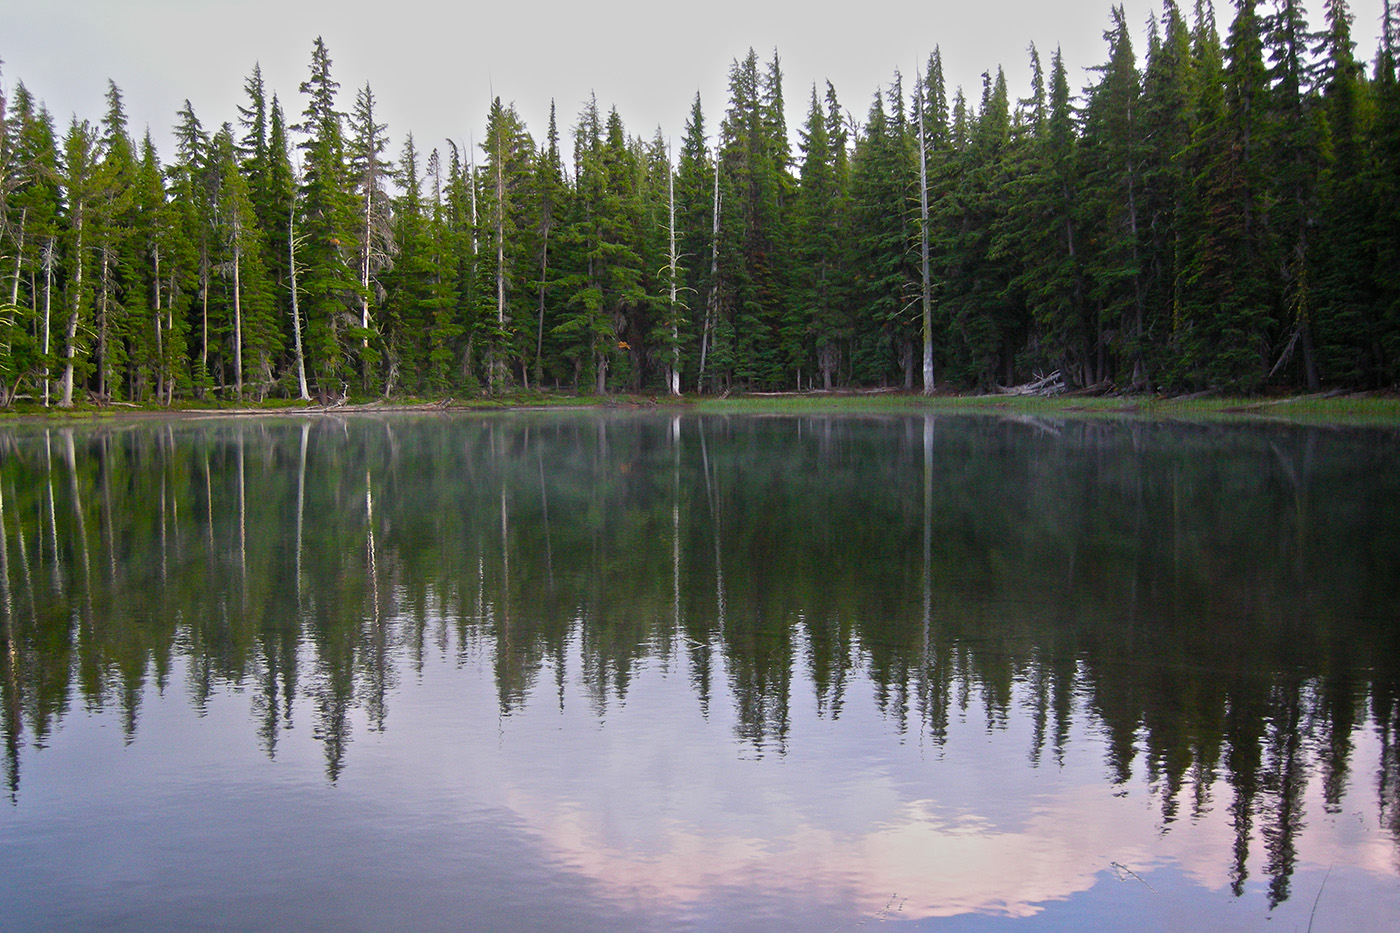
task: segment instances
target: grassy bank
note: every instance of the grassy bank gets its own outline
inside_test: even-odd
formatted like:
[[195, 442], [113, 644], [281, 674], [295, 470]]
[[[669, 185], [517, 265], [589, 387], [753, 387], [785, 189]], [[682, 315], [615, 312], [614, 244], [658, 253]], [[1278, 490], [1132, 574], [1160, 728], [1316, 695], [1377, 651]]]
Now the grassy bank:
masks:
[[1400, 393], [1325, 394], [1274, 398], [1184, 397], [1137, 396], [1055, 397], [938, 394], [933, 396], [888, 392], [748, 394], [721, 398], [691, 395], [680, 397], [620, 394], [597, 396], [534, 391], [461, 399], [394, 399], [325, 406], [296, 400], [276, 399], [260, 403], [188, 402], [169, 408], [161, 406], [96, 406], [84, 403], [66, 410], [25, 402], [0, 412], [0, 419], [81, 420], [135, 417], [165, 417], [286, 413], [483, 411], [549, 408], [660, 408], [712, 413], [796, 414], [801, 413], [979, 413], [1050, 417], [1121, 417], [1332, 421], [1400, 426]]

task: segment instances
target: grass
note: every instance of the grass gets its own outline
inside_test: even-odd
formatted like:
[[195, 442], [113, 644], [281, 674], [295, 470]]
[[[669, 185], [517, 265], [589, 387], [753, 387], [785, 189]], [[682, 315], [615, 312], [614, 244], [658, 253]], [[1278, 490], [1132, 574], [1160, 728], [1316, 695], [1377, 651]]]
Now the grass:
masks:
[[[801, 414], [816, 413], [857, 414], [978, 413], [1052, 417], [1138, 417], [1160, 419], [1254, 419], [1332, 422], [1400, 426], [1400, 396], [1395, 393], [1330, 394], [1260, 398], [1128, 396], [1058, 397], [941, 394], [930, 396], [892, 392], [735, 395], [723, 398], [690, 395], [676, 399], [666, 396], [615, 394], [603, 397], [531, 390], [491, 397], [479, 396], [458, 399], [404, 398], [389, 400], [354, 400], [342, 410], [499, 410], [576, 407], [680, 409], [708, 413]], [[236, 404], [229, 401], [183, 402], [170, 409], [154, 404], [99, 407], [85, 402], [65, 411], [26, 401], [0, 414], [0, 419], [25, 417], [52, 420], [120, 418], [125, 415], [160, 415], [228, 412], [290, 413], [327, 410], [317, 404], [289, 399], [269, 399], [259, 403]]]
[[930, 397], [908, 394], [883, 393], [866, 395], [746, 396], [723, 399], [700, 398], [693, 402], [694, 409], [709, 412], [776, 412], [918, 413], [922, 412], [1012, 414], [1051, 417], [1124, 417], [1212, 419], [1251, 419], [1341, 421], [1400, 426], [1400, 395], [1321, 395], [1280, 398], [1172, 397], [1149, 396], [1049, 397], [986, 395], [935, 395]]

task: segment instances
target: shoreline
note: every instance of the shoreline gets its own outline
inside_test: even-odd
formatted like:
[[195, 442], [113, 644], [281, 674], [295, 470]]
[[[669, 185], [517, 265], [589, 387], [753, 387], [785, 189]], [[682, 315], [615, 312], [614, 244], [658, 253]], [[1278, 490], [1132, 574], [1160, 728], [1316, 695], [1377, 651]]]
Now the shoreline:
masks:
[[669, 410], [719, 414], [880, 413], [972, 413], [1080, 417], [1116, 417], [1182, 419], [1359, 421], [1400, 426], [1400, 393], [1389, 391], [1353, 393], [1332, 392], [1274, 397], [1115, 395], [934, 394], [929, 396], [893, 390], [752, 393], [723, 396], [666, 396], [621, 394], [598, 397], [524, 392], [489, 398], [426, 400], [383, 400], [325, 405], [279, 400], [257, 404], [182, 404], [173, 407], [83, 404], [69, 409], [45, 408], [29, 405], [0, 412], [0, 423], [124, 421], [355, 414], [411, 414], [589, 410]]

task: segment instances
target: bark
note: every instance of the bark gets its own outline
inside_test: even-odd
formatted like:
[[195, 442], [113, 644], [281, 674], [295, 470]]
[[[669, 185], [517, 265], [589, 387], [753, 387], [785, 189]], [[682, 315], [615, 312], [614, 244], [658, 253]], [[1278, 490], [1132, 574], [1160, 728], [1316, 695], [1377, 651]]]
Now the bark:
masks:
[[236, 396], [240, 402], [243, 396], [243, 390], [241, 292], [241, 225], [235, 219], [234, 236], [233, 275], [234, 279], [234, 361]]
[[55, 243], [51, 237], [43, 252], [43, 263], [45, 275], [44, 298], [43, 333], [44, 375], [44, 403], [45, 407], [49, 406], [50, 384], [50, 375], [48, 363], [48, 357], [51, 351], [51, 302]]
[[668, 157], [669, 273], [669, 304], [671, 319], [671, 333], [672, 351], [668, 377], [668, 385], [671, 396], [680, 396], [680, 366], [679, 362], [680, 350], [677, 314], [677, 256], [674, 189], [674, 172], [671, 167], [669, 152]]
[[15, 266], [10, 303], [12, 305], [18, 305], [18, 297], [21, 274], [21, 263], [24, 249], [27, 214], [27, 207], [22, 210], [16, 249]]
[[65, 337], [65, 366], [61, 381], [60, 407], [67, 408], [72, 407], [76, 358], [76, 339], [81, 308], [82, 285], [84, 268], [83, 257], [83, 206], [80, 202], [76, 207], [75, 227], [77, 235], [75, 285]]
[[720, 166], [719, 152], [717, 148], [714, 170], [713, 216], [712, 227], [712, 249], [709, 291], [707, 298], [706, 315], [703, 329], [697, 389], [703, 385], [709, 341], [717, 309], [719, 238], [720, 212], [721, 207], [719, 182]]
[[935, 388], [935, 377], [933, 359], [930, 262], [928, 229], [929, 223], [926, 138], [921, 88], [916, 95], [917, 116], [919, 128], [920, 225], [921, 272], [922, 286], [922, 326], [923, 348], [922, 366], [923, 376], [923, 395], [932, 394]]
[[295, 362], [301, 400], [310, 400], [306, 378], [300, 319], [297, 282], [296, 251], [297, 238], [294, 227], [295, 209], [294, 201], [289, 213], [289, 276], [291, 295], [291, 306], [293, 321]]

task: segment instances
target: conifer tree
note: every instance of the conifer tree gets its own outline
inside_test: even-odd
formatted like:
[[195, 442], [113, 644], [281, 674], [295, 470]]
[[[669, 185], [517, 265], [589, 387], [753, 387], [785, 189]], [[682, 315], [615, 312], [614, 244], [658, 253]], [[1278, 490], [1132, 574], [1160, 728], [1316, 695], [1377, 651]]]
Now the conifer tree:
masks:
[[916, 156], [900, 117], [903, 107], [902, 96], [892, 88], [888, 115], [883, 93], [876, 93], [852, 162], [852, 221], [854, 233], [854, 262], [861, 319], [856, 324], [853, 372], [856, 379], [867, 384], [884, 384], [897, 365], [911, 386], [913, 375], [913, 321], [919, 294], [917, 270], [914, 265], [917, 236], [917, 191]]
[[1162, 384], [1173, 362], [1171, 351], [1174, 323], [1178, 318], [1185, 255], [1183, 243], [1189, 185], [1186, 166], [1196, 121], [1193, 65], [1190, 31], [1174, 0], [1166, 0], [1159, 33], [1155, 21], [1150, 29], [1140, 111], [1143, 138], [1151, 141], [1144, 158], [1142, 210], [1145, 235], [1140, 239], [1145, 315], [1143, 349], [1154, 384]]
[[91, 272], [88, 254], [92, 247], [92, 234], [89, 228], [94, 204], [98, 197], [98, 134], [90, 124], [75, 117], [70, 124], [63, 145], [62, 178], [66, 211], [64, 252], [67, 258], [68, 278], [66, 285], [67, 319], [62, 342], [59, 407], [72, 407], [78, 382], [86, 376], [91, 365], [88, 355], [92, 300]]
[[537, 301], [535, 337], [533, 355], [534, 378], [537, 385], [543, 384], [545, 376], [545, 339], [548, 326], [547, 313], [557, 282], [557, 270], [551, 266], [551, 239], [566, 213], [569, 190], [565, 182], [554, 101], [551, 101], [549, 122], [544, 143], [534, 160], [535, 170], [532, 188], [537, 204], [537, 224], [535, 234], [538, 274], [535, 284]]
[[692, 337], [694, 372], [686, 374], [698, 391], [702, 391], [701, 353], [708, 353], [709, 328], [705, 325], [711, 324], [715, 284], [710, 276], [715, 178], [714, 168], [709, 156], [701, 98], [697, 92], [688, 117], [677, 163], [675, 185], [676, 217], [681, 293], [688, 297], [694, 309], [695, 326], [699, 332]]
[[348, 171], [356, 201], [354, 247], [357, 278], [358, 327], [346, 329], [348, 346], [353, 347], [360, 359], [362, 384], [367, 391], [377, 382], [376, 370], [385, 336], [375, 325], [375, 315], [385, 296], [381, 276], [392, 268], [397, 247], [394, 241], [390, 197], [386, 189], [394, 167], [383, 155], [387, 148], [386, 125], [377, 122], [375, 96], [367, 83], [357, 94], [354, 108], [349, 118]]
[[430, 342], [428, 338], [437, 319], [439, 294], [436, 285], [439, 275], [433, 242], [432, 219], [425, 211], [418, 152], [411, 132], [407, 137], [398, 165], [400, 194], [393, 202], [393, 239], [399, 254], [398, 260], [383, 278], [386, 294], [381, 313], [381, 331], [385, 334], [386, 356], [385, 392], [389, 394], [401, 379], [412, 389], [425, 388]]
[[813, 85], [807, 121], [799, 134], [802, 159], [799, 184], [794, 209], [795, 273], [793, 277], [793, 301], [805, 316], [810, 380], [819, 372], [824, 390], [830, 391], [837, 376], [843, 342], [849, 339], [849, 323], [845, 318], [842, 297], [845, 270], [843, 185], [836, 148], [843, 142], [831, 138], [827, 109]]
[[533, 316], [524, 311], [533, 298], [526, 285], [531, 279], [530, 223], [528, 217], [528, 189], [532, 172], [533, 145], [513, 105], [503, 105], [500, 97], [495, 97], [488, 113], [485, 139], [481, 144], [483, 155], [483, 211], [482, 246], [490, 264], [492, 304], [484, 329], [488, 385], [492, 392], [505, 389], [510, 383], [513, 364], [519, 359], [517, 341], [522, 332], [516, 321]]
[[101, 154], [94, 178], [94, 197], [88, 222], [89, 238], [94, 250], [94, 367], [96, 371], [96, 395], [105, 400], [116, 393], [127, 358], [127, 316], [125, 306], [128, 274], [134, 265], [130, 244], [134, 223], [130, 190], [135, 169], [133, 146], [128, 133], [123, 98], [115, 83], [109, 81], [106, 97], [108, 108], [102, 124], [98, 148]]
[[184, 240], [189, 243], [194, 256], [196, 293], [189, 309], [191, 339], [198, 352], [191, 377], [193, 391], [202, 395], [212, 388], [209, 360], [210, 348], [210, 294], [214, 262], [213, 221], [217, 178], [213, 170], [210, 140], [187, 99], [179, 114], [179, 122], [174, 129], [176, 144], [176, 161], [172, 168], [172, 200], [177, 207]]
[[1141, 388], [1149, 383], [1143, 346], [1145, 315], [1139, 239], [1141, 232], [1140, 203], [1145, 156], [1140, 117], [1141, 86], [1130, 33], [1121, 6], [1111, 10], [1111, 26], [1104, 36], [1109, 45], [1109, 61], [1100, 69], [1102, 77], [1089, 92], [1085, 107], [1083, 139], [1084, 197], [1093, 222], [1089, 232], [1095, 247], [1085, 255], [1085, 270], [1089, 285], [1087, 297], [1095, 312], [1094, 359], [1090, 366], [1096, 382], [1113, 377], [1113, 366], [1118, 361], [1126, 368], [1119, 378]]
[[225, 126], [213, 141], [215, 165], [220, 174], [217, 238], [220, 252], [220, 273], [229, 286], [230, 317], [227, 330], [232, 352], [232, 372], [235, 398], [243, 399], [245, 378], [254, 381], [260, 401], [270, 391], [273, 381], [273, 365], [281, 344], [271, 284], [262, 261], [265, 253], [248, 183], [240, 170], [230, 128]]
[[1328, 157], [1322, 183], [1318, 256], [1325, 273], [1316, 277], [1319, 366], [1329, 381], [1376, 386], [1380, 384], [1383, 357], [1380, 320], [1370, 274], [1369, 213], [1374, 203], [1366, 189], [1370, 154], [1366, 142], [1371, 130], [1371, 102], [1360, 64], [1356, 62], [1351, 34], [1352, 17], [1345, 0], [1326, 0], [1325, 9], [1326, 28], [1319, 41], [1321, 110], [1327, 122]]
[[334, 106], [338, 84], [331, 77], [331, 61], [325, 43], [318, 37], [314, 44], [309, 77], [299, 87], [307, 99], [300, 130], [305, 138], [300, 145], [303, 156], [298, 231], [305, 239], [297, 253], [300, 267], [298, 281], [306, 324], [304, 338], [308, 367], [314, 374], [322, 399], [341, 394], [349, 376], [346, 332], [361, 323], [353, 311], [362, 289], [353, 272], [355, 213], [345, 159], [341, 114]]
[[[1314, 248], [1310, 231], [1316, 226], [1318, 183], [1321, 165], [1321, 129], [1310, 102], [1314, 77], [1307, 56], [1310, 37], [1301, 0], [1277, 0], [1274, 13], [1263, 19], [1269, 79], [1272, 90], [1271, 172], [1279, 201], [1272, 213], [1274, 226], [1279, 238], [1285, 336], [1271, 372], [1293, 367], [1310, 392], [1321, 387], [1314, 342]], [[1199, 84], [1209, 80], [1209, 75], [1202, 75]]]
[[11, 399], [26, 380], [47, 405], [50, 390], [49, 375], [54, 364], [53, 318], [58, 284], [56, 280], [61, 217], [60, 162], [57, 139], [51, 116], [20, 81], [6, 112], [7, 163], [5, 185], [6, 222], [4, 242], [12, 265], [6, 264], [8, 279], [0, 288], [10, 310], [3, 316], [10, 331], [5, 343], [9, 354], [5, 379]]

